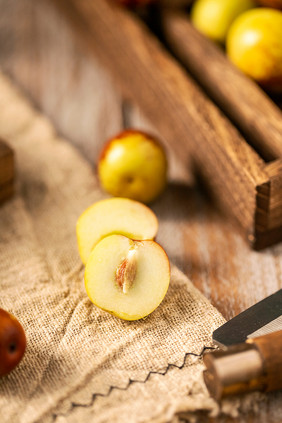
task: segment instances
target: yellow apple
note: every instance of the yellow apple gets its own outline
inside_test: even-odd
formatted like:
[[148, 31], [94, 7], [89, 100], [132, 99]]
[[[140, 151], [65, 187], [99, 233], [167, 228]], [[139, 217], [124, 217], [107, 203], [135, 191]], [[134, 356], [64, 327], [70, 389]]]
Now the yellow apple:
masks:
[[79, 218], [77, 222], [76, 229], [79, 252], [83, 263], [86, 264], [92, 249], [101, 239], [111, 234], [121, 234], [139, 240], [153, 239], [156, 235], [158, 230], [158, 221], [156, 216], [150, 208], [139, 202], [124, 198], [111, 198], [97, 202], [85, 210]]
[[111, 195], [129, 198], [146, 203], [153, 201], [165, 188], [167, 181], [167, 161], [164, 149], [158, 141], [153, 137], [140, 131], [134, 130], [128, 130], [121, 133], [107, 142], [100, 156], [98, 164], [98, 174], [102, 187]]
[[245, 11], [255, 6], [254, 0], [196, 0], [191, 11], [191, 19], [194, 26], [202, 33], [213, 40], [224, 43], [228, 29], [236, 17]]
[[228, 34], [226, 43], [227, 55], [234, 64], [246, 74], [258, 82], [266, 88], [276, 91], [282, 91], [282, 12], [274, 9], [266, 8], [258, 8], [246, 12], [237, 18], [232, 25]]
[[121, 235], [112, 235], [105, 238], [97, 244], [92, 251], [86, 265], [85, 272], [85, 285], [88, 296], [93, 303], [100, 308], [124, 320], [138, 320], [148, 315], [158, 307], [162, 301], [168, 289], [170, 278], [170, 267], [168, 258], [165, 252], [161, 246], [152, 240], [142, 241], [133, 240]]

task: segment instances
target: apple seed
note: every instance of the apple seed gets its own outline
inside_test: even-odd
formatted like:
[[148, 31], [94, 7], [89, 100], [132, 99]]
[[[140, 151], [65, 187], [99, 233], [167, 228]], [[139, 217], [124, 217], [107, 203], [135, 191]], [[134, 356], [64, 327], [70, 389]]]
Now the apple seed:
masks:
[[136, 276], [137, 268], [137, 262], [136, 255], [137, 251], [136, 248], [132, 248], [134, 249], [130, 249], [128, 253], [126, 258], [121, 262], [116, 271], [116, 281], [118, 285], [123, 291], [126, 294], [132, 286]]

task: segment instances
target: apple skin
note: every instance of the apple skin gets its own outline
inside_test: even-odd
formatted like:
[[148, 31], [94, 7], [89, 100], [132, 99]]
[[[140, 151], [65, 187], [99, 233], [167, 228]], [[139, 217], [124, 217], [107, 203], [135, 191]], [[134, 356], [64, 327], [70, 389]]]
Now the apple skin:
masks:
[[5, 310], [0, 309], [0, 376], [3, 376], [11, 372], [18, 364], [21, 360], [24, 354], [26, 347], [26, 340], [25, 333], [22, 326], [16, 318]]
[[114, 196], [128, 198], [145, 203], [149, 203], [156, 199], [163, 191], [167, 183], [167, 162], [165, 150], [158, 141], [152, 136], [140, 131], [131, 129], [122, 132], [107, 142], [102, 151], [98, 163], [98, 173], [100, 182], [105, 191]]
[[259, 83], [262, 87], [270, 90], [274, 92], [282, 92], [282, 12], [274, 9], [266, 8], [258, 8], [246, 12], [237, 18], [232, 25], [228, 33], [226, 44], [227, 54], [229, 58], [239, 69]]
[[224, 43], [225, 41], [228, 30], [233, 21], [242, 13], [256, 6], [254, 0], [196, 0], [192, 7], [191, 14], [191, 20], [193, 24], [198, 30], [211, 39], [220, 43]]

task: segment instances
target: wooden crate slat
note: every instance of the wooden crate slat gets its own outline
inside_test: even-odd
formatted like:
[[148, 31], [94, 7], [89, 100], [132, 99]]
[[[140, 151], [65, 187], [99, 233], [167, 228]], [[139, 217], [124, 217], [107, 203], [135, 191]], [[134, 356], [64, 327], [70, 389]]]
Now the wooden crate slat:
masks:
[[259, 156], [245, 141], [236, 129], [169, 54], [164, 49], [156, 39], [139, 20], [126, 11], [100, 0], [94, 2], [87, 0], [60, 0], [53, 3], [69, 18], [77, 30], [85, 46], [97, 56], [112, 73], [129, 98], [137, 103], [147, 117], [184, 162], [192, 158], [198, 162], [203, 172], [210, 181], [215, 193], [246, 229], [249, 234], [254, 230], [254, 223], [256, 186], [267, 181], [267, 176], [263, 170], [264, 162]]
[[282, 225], [282, 160], [280, 159], [266, 165], [265, 169], [270, 179], [271, 189], [270, 193], [269, 212], [269, 226], [268, 224], [269, 230]]
[[282, 112], [258, 86], [235, 67], [227, 58], [220, 48], [197, 31], [190, 22], [187, 14], [169, 10], [162, 14], [163, 30], [168, 43], [176, 55], [201, 84], [209, 94], [242, 131], [265, 158], [270, 160], [282, 157]]

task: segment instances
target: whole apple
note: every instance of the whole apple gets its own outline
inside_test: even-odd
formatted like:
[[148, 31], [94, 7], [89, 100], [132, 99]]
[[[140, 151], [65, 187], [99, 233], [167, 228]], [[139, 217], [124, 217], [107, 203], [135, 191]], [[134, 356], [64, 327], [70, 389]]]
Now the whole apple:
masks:
[[228, 34], [226, 44], [227, 55], [234, 64], [246, 74], [268, 89], [279, 92], [282, 91], [282, 12], [274, 9], [266, 8], [258, 8], [246, 12], [237, 18], [232, 25]]
[[100, 156], [98, 164], [98, 173], [101, 184], [104, 189], [113, 196], [124, 197], [140, 201], [144, 203], [149, 203], [159, 196], [166, 186], [167, 180], [167, 161], [164, 149], [158, 141], [153, 137], [141, 131], [133, 130], [127, 130], [116, 136], [107, 142]]
[[5, 310], [0, 309], [0, 376], [4, 376], [13, 370], [18, 364], [22, 358], [24, 354], [26, 346], [26, 339], [25, 334], [23, 328], [17, 319]]
[[191, 20], [194, 26], [201, 32], [208, 37], [217, 42], [224, 43], [229, 27], [237, 16], [249, 9], [255, 7], [255, 3], [254, 0], [196, 0], [191, 11]]

